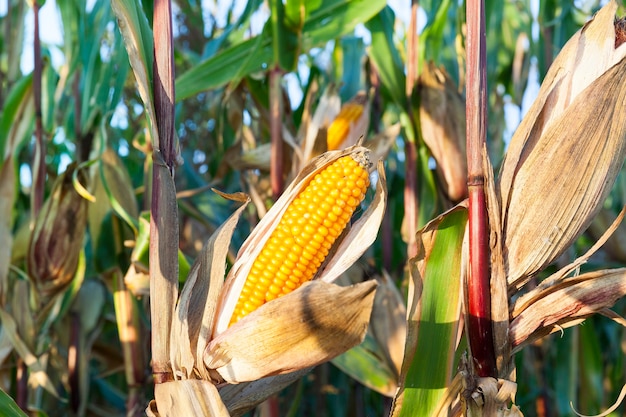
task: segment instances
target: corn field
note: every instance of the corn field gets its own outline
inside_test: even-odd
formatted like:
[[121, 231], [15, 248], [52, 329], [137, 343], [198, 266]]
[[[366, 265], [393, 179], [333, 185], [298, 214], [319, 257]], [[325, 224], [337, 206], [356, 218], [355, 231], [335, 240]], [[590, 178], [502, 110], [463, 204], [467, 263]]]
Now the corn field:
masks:
[[626, 209], [626, 8], [619, 1], [495, 0], [436, 1], [326, 0], [173, 1], [169, 0], [4, 0], [0, 1], [0, 416], [294, 417], [299, 416], [626, 416], [626, 225], [622, 222]]

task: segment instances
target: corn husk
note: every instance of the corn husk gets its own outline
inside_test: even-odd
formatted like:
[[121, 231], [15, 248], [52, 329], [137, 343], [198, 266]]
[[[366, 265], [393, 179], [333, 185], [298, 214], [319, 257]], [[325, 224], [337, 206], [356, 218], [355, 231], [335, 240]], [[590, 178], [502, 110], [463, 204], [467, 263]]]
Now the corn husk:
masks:
[[[27, 260], [28, 272], [43, 302], [66, 288], [73, 278], [77, 268], [79, 255], [83, 247], [87, 218], [87, 201], [77, 193], [72, 182], [75, 166], [71, 166], [59, 177], [55, 183], [51, 194], [46, 201], [36, 219], [28, 250]], [[79, 182], [84, 182], [85, 178], [82, 171], [78, 171]]]
[[436, 171], [443, 190], [450, 200], [459, 201], [467, 196], [467, 165], [465, 149], [466, 145], [465, 126], [465, 103], [451, 79], [444, 69], [436, 67], [433, 63], [429, 63], [424, 69], [420, 77], [418, 86], [420, 97], [420, 125], [423, 138], [437, 164]]
[[503, 249], [507, 279], [512, 291], [520, 287], [564, 252], [587, 227], [600, 208], [622, 166], [626, 152], [626, 85], [623, 81], [623, 75], [626, 70], [626, 43], [615, 49], [615, 35], [614, 20], [617, 4], [612, 0], [598, 12], [595, 17], [570, 39], [556, 59], [546, 76], [536, 100], [513, 137], [501, 170], [497, 188], [502, 213]]
[[[255, 311], [212, 340], [206, 349], [204, 358], [207, 368], [216, 370], [223, 379], [230, 383], [255, 380], [268, 376], [292, 372], [317, 365], [327, 361], [360, 343], [365, 335], [370, 317], [377, 281], [368, 281], [348, 287], [342, 287], [317, 280], [305, 284], [288, 296], [278, 298]], [[337, 314], [336, 307], [341, 306], [341, 314]]]
[[[376, 194], [369, 206], [335, 245], [325, 265], [313, 281], [285, 296], [267, 303], [229, 328], [219, 331], [220, 319], [228, 322], [239, 293], [249, 270], [256, 256], [284, 213], [287, 206], [315, 174], [338, 158], [351, 153], [365, 154], [367, 150], [361, 147], [354, 147], [349, 150], [327, 153], [316, 159], [302, 172], [255, 228], [240, 250], [226, 281], [224, 283], [225, 264], [229, 243], [237, 222], [249, 200], [245, 195], [222, 195], [244, 203], [209, 239], [192, 267], [177, 304], [167, 340], [157, 341], [167, 345], [170, 370], [160, 368], [155, 371], [155, 398], [146, 413], [156, 416], [223, 415], [222, 401], [215, 394], [215, 387], [225, 381], [233, 384], [246, 383], [242, 390], [221, 388], [235, 415], [253, 406], [279, 390], [314, 365], [326, 361], [359, 343], [366, 333], [377, 283], [370, 281], [346, 289], [329, 283], [359, 257], [374, 240], [383, 216], [386, 199], [385, 176], [380, 162]], [[342, 305], [341, 315], [332, 310], [338, 302]]]
[[[366, 158], [369, 152], [366, 148], [358, 146], [339, 151], [328, 152], [315, 159], [303, 170], [259, 223], [240, 249], [236, 260], [228, 275], [224, 290], [220, 298], [220, 305], [214, 332], [216, 336], [226, 330], [237, 300], [253, 262], [260, 252], [289, 205], [299, 193], [318, 172], [341, 157], [350, 154], [361, 154]], [[377, 167], [379, 177], [374, 198], [362, 215], [335, 245], [335, 255], [329, 257], [314, 278], [331, 282], [339, 276], [362, 255], [375, 239], [384, 213], [387, 192], [384, 171], [380, 162]]]

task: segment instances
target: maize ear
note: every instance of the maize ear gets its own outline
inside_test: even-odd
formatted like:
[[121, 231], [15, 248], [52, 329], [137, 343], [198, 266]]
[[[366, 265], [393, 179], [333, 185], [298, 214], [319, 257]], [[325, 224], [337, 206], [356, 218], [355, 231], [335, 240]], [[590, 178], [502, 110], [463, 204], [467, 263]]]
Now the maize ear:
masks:
[[267, 302], [291, 292], [304, 283], [312, 279], [325, 259], [338, 236], [343, 232], [356, 208], [363, 199], [369, 185], [368, 162], [365, 157], [357, 161], [358, 156], [346, 155], [338, 159], [315, 175], [287, 208], [283, 216], [253, 263], [230, 320], [230, 326]]
[[337, 150], [346, 138], [352, 125], [361, 117], [364, 110], [364, 104], [359, 100], [354, 100], [343, 105], [338, 115], [330, 125], [327, 131], [327, 150]]

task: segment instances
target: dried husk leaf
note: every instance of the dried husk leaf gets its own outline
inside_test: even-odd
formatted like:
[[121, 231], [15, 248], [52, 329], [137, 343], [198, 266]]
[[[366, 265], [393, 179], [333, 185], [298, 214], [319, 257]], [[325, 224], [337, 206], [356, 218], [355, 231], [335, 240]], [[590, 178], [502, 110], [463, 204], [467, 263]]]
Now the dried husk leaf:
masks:
[[626, 295], [626, 268], [594, 271], [560, 281], [546, 289], [541, 294], [535, 295], [535, 301], [513, 317], [510, 326], [510, 341], [515, 351], [519, 350], [528, 343], [553, 332], [560, 331], [565, 327], [577, 324], [589, 316], [605, 308], [610, 307], [620, 298]]
[[[74, 277], [78, 263], [79, 255], [83, 247], [87, 218], [87, 201], [77, 193], [72, 182], [72, 176], [75, 166], [71, 165], [56, 181], [51, 194], [46, 201], [36, 219], [28, 250], [27, 264], [29, 276], [32, 280], [43, 303], [66, 288]], [[85, 182], [84, 174], [79, 170], [78, 175], [81, 182]]]
[[155, 400], [151, 401], [145, 413], [151, 417], [170, 417], [193, 416], [230, 417], [226, 407], [221, 400], [220, 395], [214, 385], [208, 381], [192, 379], [167, 382], [155, 385]]
[[580, 235], [600, 208], [623, 163], [626, 150], [626, 86], [623, 82], [623, 74], [626, 67], [626, 44], [614, 49], [615, 40], [614, 17], [617, 4], [613, 1], [608, 4], [566, 44], [550, 69], [542, 85], [538, 97], [513, 137], [502, 168], [498, 186], [498, 194], [501, 202], [504, 251], [509, 285], [518, 288], [555, 259]]
[[444, 191], [450, 200], [459, 201], [467, 196], [467, 165], [465, 149], [466, 145], [465, 126], [465, 103], [451, 79], [443, 68], [437, 68], [431, 61], [424, 69], [420, 77], [418, 86], [420, 97], [420, 124], [423, 138], [437, 164], [436, 171]]
[[311, 368], [306, 368], [293, 372], [264, 378], [254, 381], [237, 384], [227, 384], [219, 388], [219, 390], [222, 400], [227, 407], [232, 417], [237, 417], [242, 415], [268, 398], [272, 395], [279, 392], [311, 371]]
[[[231, 269], [226, 280], [220, 299], [214, 334], [219, 334], [227, 329], [237, 300], [253, 263], [282, 217], [287, 208], [300, 192], [318, 172], [339, 158], [348, 154], [359, 155], [367, 159], [368, 150], [360, 145], [343, 150], [324, 153], [305, 167], [261, 220], [243, 244]], [[375, 239], [384, 214], [386, 203], [386, 184], [382, 163], [378, 163], [379, 179], [376, 186], [376, 193], [371, 203], [362, 215], [343, 236], [341, 240], [335, 243], [333, 250], [314, 278], [331, 282], [342, 273], [359, 258]]]
[[[288, 373], [325, 362], [342, 353], [361, 342], [365, 336], [372, 309], [376, 286], [376, 281], [368, 281], [349, 287], [342, 287], [316, 280], [306, 283], [297, 290], [264, 305], [213, 339], [206, 348], [204, 359], [207, 368], [214, 370], [227, 382], [236, 383], [256, 380], [267, 376]], [[340, 315], [336, 310], [337, 306], [341, 306]]]
[[508, 192], [508, 206], [503, 218], [504, 248], [508, 270], [508, 283], [517, 287], [523, 285], [530, 277], [556, 259], [587, 227], [600, 208], [622, 166], [626, 152], [626, 86], [622, 79], [626, 66], [626, 58], [606, 73], [595, 82], [567, 108], [562, 117], [553, 123], [542, 136], [520, 166]]
[[193, 265], [181, 293], [172, 323], [170, 343], [171, 362], [174, 378], [191, 379], [195, 371], [204, 379], [209, 380], [210, 376], [204, 366], [202, 355], [212, 333], [218, 297], [222, 288], [226, 265], [226, 259], [232, 235], [239, 219], [249, 200], [247, 200], [218, 228], [206, 243]]
[[470, 397], [465, 399], [466, 403], [466, 411], [465, 416], [470, 417], [495, 416], [500, 417], [524, 417], [521, 411], [516, 405], [512, 405], [510, 409], [508, 407], [514, 397], [517, 388], [516, 384], [509, 381], [492, 378], [479, 378], [476, 387], [472, 392]]

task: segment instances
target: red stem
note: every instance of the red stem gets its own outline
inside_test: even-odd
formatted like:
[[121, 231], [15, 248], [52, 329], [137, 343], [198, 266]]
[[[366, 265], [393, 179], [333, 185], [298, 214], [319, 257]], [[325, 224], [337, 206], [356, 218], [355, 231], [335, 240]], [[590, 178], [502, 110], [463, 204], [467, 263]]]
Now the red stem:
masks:
[[[405, 144], [405, 186], [404, 191], [405, 213], [406, 224], [408, 232], [407, 255], [409, 259], [417, 255], [417, 244], [415, 238], [415, 234], [419, 225], [419, 201], [417, 189], [417, 144], [406, 139]], [[413, 122], [412, 127], [416, 133], [414, 114], [412, 110], [412, 100], [414, 88], [417, 80], [418, 68], [418, 47], [417, 20], [418, 0], [412, 0], [411, 5], [411, 14], [409, 26], [408, 41], [408, 47], [407, 72], [405, 90], [407, 101], [407, 111], [410, 117]], [[412, 136], [417, 139], [417, 133]]]
[[159, 134], [158, 148], [161, 152], [164, 160], [173, 176], [177, 158], [177, 149], [174, 138], [174, 125], [175, 115], [174, 100], [175, 96], [174, 83], [174, 70], [172, 24], [172, 13], [171, 0], [155, 0], [154, 5], [154, 89], [155, 109], [157, 113], [157, 127]]
[[484, 0], [468, 0], [467, 5], [467, 90], [466, 113], [468, 168], [469, 214], [469, 273], [467, 285], [468, 317], [467, 325], [470, 347], [476, 373], [481, 377], [497, 375], [491, 321], [489, 234], [485, 195], [482, 153], [485, 145], [487, 120], [486, 110], [487, 102], [485, 27], [484, 16]]

